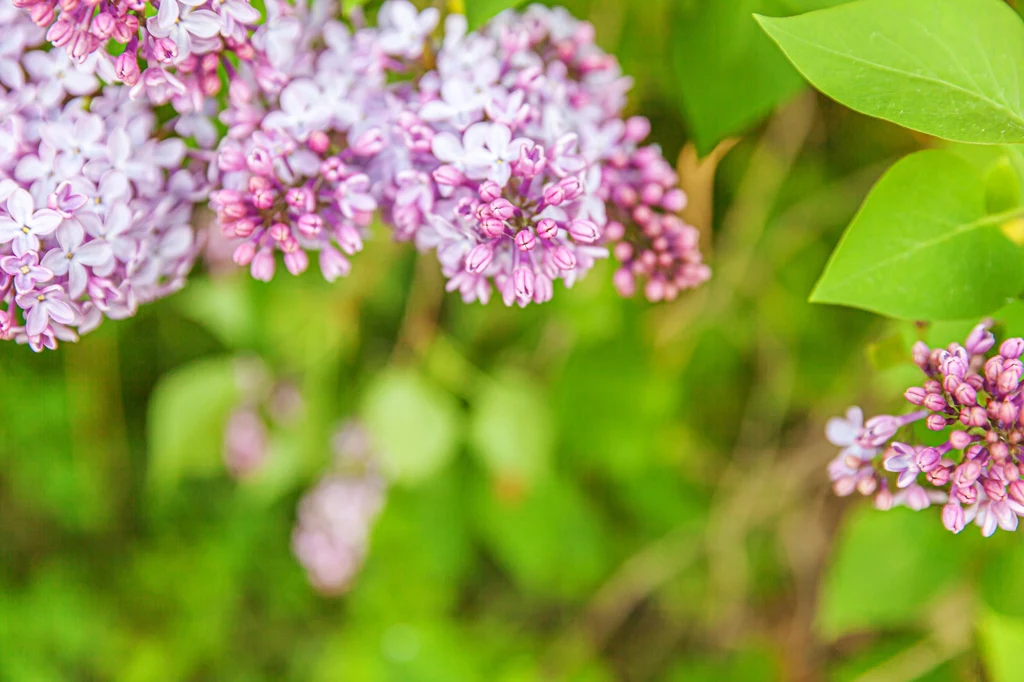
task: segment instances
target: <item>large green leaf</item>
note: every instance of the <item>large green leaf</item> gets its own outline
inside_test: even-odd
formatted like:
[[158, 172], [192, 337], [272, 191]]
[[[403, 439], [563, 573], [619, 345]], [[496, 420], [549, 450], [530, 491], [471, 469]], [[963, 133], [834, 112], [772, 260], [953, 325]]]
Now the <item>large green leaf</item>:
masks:
[[148, 439], [150, 456], [148, 474], [151, 485], [164, 491], [184, 476], [195, 475], [204, 476], [213, 475], [223, 470], [222, 457], [224, 430], [229, 413], [239, 402], [236, 361], [231, 358], [223, 357], [195, 361], [165, 376], [155, 388], [149, 404], [148, 425]]
[[461, 407], [454, 397], [412, 369], [389, 369], [378, 375], [364, 397], [362, 415], [380, 455], [383, 469], [391, 480], [414, 484], [426, 479], [446, 464], [454, 455], [461, 440], [464, 417]]
[[803, 82], [799, 75], [759, 29], [751, 17], [754, 12], [784, 15], [839, 4], [843, 0], [685, 0], [678, 3], [672, 19], [670, 55], [682, 107], [699, 154], [707, 154], [725, 137], [742, 132], [802, 88]]
[[839, 7], [784, 19], [759, 16], [758, 21], [811, 83], [821, 91], [852, 109], [930, 134], [953, 140], [986, 143], [1024, 142], [1024, 104], [1021, 99], [1024, 84], [1024, 24], [1002, 0], [861, 0]]
[[976, 317], [997, 310], [1024, 287], [1024, 266], [1020, 250], [999, 231], [1006, 217], [986, 215], [985, 178], [967, 162], [950, 152], [933, 150], [915, 153], [899, 161], [877, 182], [838, 245], [812, 295], [811, 301], [848, 305], [903, 319], [937, 320]]
[[827, 636], [834, 637], [854, 631], [912, 624], [925, 618], [924, 608], [943, 593], [943, 589], [965, 576], [969, 569], [966, 559], [976, 546], [968, 535], [955, 536], [943, 528], [934, 509], [918, 513], [901, 508], [882, 513], [866, 506], [861, 508], [850, 518], [839, 539], [838, 550], [826, 575], [818, 615], [818, 624]]

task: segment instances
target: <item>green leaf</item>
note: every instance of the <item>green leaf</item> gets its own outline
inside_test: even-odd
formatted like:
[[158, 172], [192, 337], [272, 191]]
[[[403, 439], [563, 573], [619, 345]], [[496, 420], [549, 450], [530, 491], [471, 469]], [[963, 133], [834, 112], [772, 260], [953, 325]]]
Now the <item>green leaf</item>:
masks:
[[785, 19], [757, 16], [758, 21], [806, 78], [822, 92], [854, 110], [919, 131], [953, 140], [983, 143], [1024, 142], [1024, 107], [1021, 98], [1024, 82], [1024, 24], [1002, 0], [863, 0], [838, 7]]
[[163, 377], [154, 390], [148, 407], [148, 439], [150, 456], [148, 474], [150, 484], [159, 490], [167, 490], [185, 476], [211, 476], [223, 471], [222, 454], [224, 430], [229, 413], [237, 404], [240, 397], [236, 377], [236, 363], [232, 358], [223, 357], [200, 360], [186, 365]]
[[1003, 235], [999, 228], [1008, 216], [987, 216], [985, 189], [982, 177], [969, 163], [949, 152], [932, 150], [915, 153], [899, 161], [875, 185], [838, 245], [811, 296], [812, 302], [848, 305], [903, 319], [938, 320], [977, 317], [998, 309], [1024, 287], [1024, 269], [1020, 250]]
[[[1021, 645], [1024, 640], [1024, 619], [1009, 617], [990, 611], [982, 615], [978, 623], [982, 655], [990, 679], [994, 682], [1024, 682], [1024, 669], [1021, 665]], [[1014, 589], [1009, 584], [1007, 589]]]
[[543, 389], [525, 375], [511, 370], [505, 370], [483, 384], [471, 405], [470, 442], [473, 452], [493, 474], [503, 477], [512, 477], [521, 482], [531, 482], [547, 470], [553, 451], [555, 436], [553, 419]]
[[372, 383], [363, 399], [362, 412], [363, 419], [379, 451], [384, 472], [391, 480], [411, 484], [415, 484], [426, 479], [445, 465], [454, 455], [462, 437], [464, 415], [458, 401], [449, 393], [426, 379], [413, 369], [391, 369], [383, 371]]
[[469, 29], [474, 30], [479, 28], [497, 14], [507, 9], [517, 7], [523, 4], [527, 0], [463, 0], [464, 7]]
[[787, 14], [834, 5], [844, 0], [728, 0], [678, 1], [671, 22], [670, 58], [681, 105], [699, 154], [707, 154], [724, 138], [744, 131], [802, 89], [804, 81], [759, 29], [751, 17], [752, 13]]
[[817, 623], [826, 636], [833, 637], [861, 630], [908, 625], [920, 621], [924, 615], [924, 608], [947, 587], [963, 577], [969, 569], [967, 558], [974, 549], [970, 535], [955, 536], [943, 528], [934, 509], [916, 513], [902, 507], [883, 513], [863, 505], [849, 518], [838, 543], [837, 552], [825, 578]]

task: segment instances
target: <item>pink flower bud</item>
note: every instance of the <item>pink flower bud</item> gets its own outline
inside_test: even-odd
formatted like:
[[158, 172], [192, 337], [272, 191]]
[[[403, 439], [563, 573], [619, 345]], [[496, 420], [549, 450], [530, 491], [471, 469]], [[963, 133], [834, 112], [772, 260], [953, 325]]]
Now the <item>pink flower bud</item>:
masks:
[[502, 193], [502, 188], [496, 183], [487, 179], [478, 187], [478, 194], [482, 201], [487, 202], [488, 204], [499, 198]]
[[573, 239], [578, 242], [588, 244], [596, 242], [600, 237], [600, 233], [596, 224], [589, 220], [579, 218], [572, 220], [569, 224], [569, 232]]
[[276, 265], [272, 249], [267, 248], [261, 248], [252, 259], [250, 269], [252, 277], [261, 281], [268, 282], [273, 278]]
[[566, 193], [563, 187], [559, 184], [548, 184], [543, 190], [543, 199], [548, 205], [557, 206], [564, 202], [566, 199]]
[[261, 148], [255, 148], [246, 159], [249, 170], [258, 175], [269, 177], [273, 174], [273, 163], [270, 154], [265, 150]]
[[93, 17], [92, 23], [90, 28], [90, 32], [99, 39], [104, 40], [110, 38], [113, 33], [116, 23], [115, 18], [110, 14], [106, 12], [101, 12]]
[[887, 487], [882, 487], [875, 496], [874, 505], [878, 510], [886, 511], [892, 508], [894, 503], [894, 497]]
[[651, 128], [650, 122], [646, 117], [640, 116], [633, 116], [626, 120], [624, 137], [628, 141], [636, 143], [641, 141], [649, 135]]
[[524, 266], [520, 266], [513, 271], [513, 281], [515, 296], [522, 301], [527, 301], [532, 299], [534, 290], [535, 278], [534, 272], [529, 268]]
[[530, 251], [536, 246], [536, 238], [532, 232], [527, 229], [523, 229], [516, 234], [515, 243], [520, 250], [526, 252]]
[[910, 387], [904, 394], [905, 398], [914, 405], [923, 405], [928, 394], [922, 387]]
[[977, 395], [975, 389], [966, 383], [962, 383], [955, 390], [954, 395], [956, 399], [961, 405], [970, 406], [976, 405]]
[[935, 414], [927, 416], [926, 423], [927, 428], [934, 431], [941, 431], [947, 426], [946, 419], [941, 415]]
[[319, 130], [311, 132], [306, 144], [310, 150], [319, 155], [322, 155], [326, 153], [330, 147], [330, 137], [324, 132]]
[[319, 266], [324, 277], [328, 282], [332, 282], [341, 277], [347, 276], [351, 269], [350, 262], [340, 253], [332, 247], [329, 246], [322, 248], [319, 254]]
[[500, 220], [506, 221], [510, 219], [515, 215], [517, 210], [511, 202], [503, 198], [497, 198], [489, 204], [493, 215]]
[[1008, 487], [1008, 496], [1018, 503], [1024, 505], [1024, 481], [1018, 479], [1011, 482]]
[[351, 144], [350, 148], [351, 152], [357, 156], [372, 156], [380, 153], [383, 149], [385, 144], [382, 132], [379, 129], [375, 128], [360, 134]]
[[999, 355], [1007, 359], [1019, 358], [1024, 351], [1024, 339], [1018, 338], [1012, 338], [1004, 341], [1000, 346]]
[[130, 86], [135, 85], [139, 80], [141, 73], [134, 54], [130, 54], [126, 52], [121, 54], [115, 59], [114, 64], [115, 72], [119, 80]]
[[240, 266], [246, 266], [252, 261], [256, 251], [255, 245], [251, 242], [247, 241], [238, 246], [234, 251], [232, 258], [235, 263]]
[[551, 279], [545, 274], [536, 274], [534, 281], [534, 292], [533, 299], [535, 303], [543, 303], [549, 301], [553, 296], [553, 284]]
[[966, 488], [972, 486], [978, 479], [982, 472], [982, 466], [977, 460], [967, 460], [957, 466], [954, 472], [954, 484], [961, 488]]
[[619, 295], [628, 298], [634, 296], [636, 289], [636, 281], [633, 275], [628, 268], [620, 268], [613, 274], [613, 284]]
[[553, 219], [547, 218], [542, 218], [537, 225], [537, 234], [543, 239], [552, 239], [557, 235], [558, 229], [558, 225]]
[[605, 236], [607, 240], [613, 242], [622, 239], [625, 235], [625, 227], [620, 222], [614, 221], [609, 221], [605, 228]]
[[435, 181], [439, 186], [452, 187], [456, 187], [461, 185], [465, 182], [465, 178], [464, 174], [452, 165], [442, 165], [433, 171], [432, 175]]
[[297, 227], [301, 234], [310, 238], [316, 237], [322, 231], [323, 225], [323, 221], [320, 216], [312, 213], [306, 213], [298, 218], [296, 222]]
[[946, 529], [956, 534], [962, 531], [965, 526], [965, 514], [961, 505], [951, 501], [942, 508], [942, 521]]
[[477, 245], [466, 255], [465, 265], [466, 271], [472, 274], [478, 274], [484, 271], [492, 262], [494, 254], [492, 247], [487, 243], [483, 243]]
[[983, 323], [974, 327], [968, 336], [964, 344], [965, 348], [969, 354], [974, 355], [984, 354], [994, 346], [995, 338], [993, 334], [988, 331], [988, 325]]
[[362, 238], [357, 228], [349, 224], [343, 224], [335, 228], [335, 237], [339, 246], [344, 253], [348, 255], [353, 255], [362, 250], [363, 246]]
[[953, 449], [961, 450], [965, 448], [973, 441], [973, 437], [965, 431], [957, 430], [950, 433], [949, 442]]
[[284, 260], [287, 270], [293, 275], [298, 275], [305, 271], [308, 267], [308, 257], [305, 251], [299, 249], [284, 254]]
[[664, 210], [669, 211], [673, 213], [677, 213], [683, 210], [687, 204], [687, 198], [684, 192], [680, 189], [676, 188], [665, 193], [661, 201], [661, 205]]
[[558, 268], [566, 271], [574, 269], [577, 263], [575, 255], [567, 248], [563, 246], [557, 246], [551, 253], [552, 263]]
[[613, 256], [620, 262], [624, 263], [629, 261], [633, 254], [633, 249], [632, 245], [626, 242], [619, 242], [613, 248]]

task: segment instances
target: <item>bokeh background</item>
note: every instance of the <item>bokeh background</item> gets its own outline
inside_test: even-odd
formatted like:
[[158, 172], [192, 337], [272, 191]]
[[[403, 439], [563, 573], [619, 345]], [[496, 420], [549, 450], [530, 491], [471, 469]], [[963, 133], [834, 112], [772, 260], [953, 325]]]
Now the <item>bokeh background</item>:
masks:
[[[379, 229], [347, 279], [329, 286], [314, 272], [261, 284], [223, 265], [214, 248], [184, 291], [58, 350], [38, 355], [9, 343], [0, 346], [0, 679], [7, 681], [523, 681], [1020, 680], [1024, 631], [1024, 551], [1019, 532], [982, 540], [973, 526], [956, 538], [942, 529], [937, 510], [875, 512], [865, 500], [833, 497], [824, 468], [836, 451], [823, 438], [824, 422], [855, 402], [871, 413], [902, 409], [901, 392], [916, 379], [907, 351], [914, 338], [951, 342], [973, 321], [928, 329], [805, 301], [829, 254], [871, 184], [896, 157], [934, 142], [851, 112], [809, 91], [749, 16], [755, 11], [782, 16], [838, 2], [817, 0], [582, 0], [567, 5], [595, 24], [598, 41], [636, 78], [631, 110], [651, 117], [654, 138], [678, 165], [691, 200], [686, 216], [702, 230], [714, 277], [708, 285], [664, 306], [616, 297], [607, 263], [550, 303], [523, 310], [465, 304], [445, 292], [436, 260], [391, 243]], [[371, 526], [365, 563], [343, 594], [323, 595], [291, 551], [299, 499], [337, 464], [331, 437], [352, 419], [369, 430], [388, 481], [382, 510]], [[240, 477], [225, 464], [225, 427], [230, 413], [255, 405], [270, 431], [266, 456]]]

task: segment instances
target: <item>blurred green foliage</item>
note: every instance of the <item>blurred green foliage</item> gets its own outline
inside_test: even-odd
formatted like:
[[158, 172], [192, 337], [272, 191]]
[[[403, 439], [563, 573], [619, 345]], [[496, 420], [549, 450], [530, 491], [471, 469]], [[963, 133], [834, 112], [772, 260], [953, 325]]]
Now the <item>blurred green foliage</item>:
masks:
[[[1024, 555], [1018, 533], [981, 540], [973, 526], [956, 538], [942, 531], [936, 511], [878, 513], [862, 500], [833, 498], [824, 469], [835, 450], [822, 438], [824, 421], [857, 401], [870, 413], [901, 409], [901, 390], [916, 377], [904, 359], [916, 338], [943, 345], [963, 334], [970, 321], [925, 328], [806, 302], [829, 254], [869, 187], [892, 161], [922, 144], [907, 131], [852, 113], [802, 89], [784, 62], [763, 55], [754, 26], [728, 3], [573, 0], [569, 9], [594, 21], [599, 41], [637, 78], [633, 110], [650, 115], [667, 157], [675, 158], [688, 140], [707, 152], [720, 137], [749, 130], [720, 164], [713, 185], [690, 185], [691, 200], [713, 214], [712, 282], [672, 304], [655, 306], [615, 297], [607, 263], [550, 303], [525, 310], [463, 304], [443, 290], [436, 262], [375, 236], [347, 279], [330, 286], [313, 274], [261, 284], [240, 273], [197, 272], [186, 291], [41, 356], [6, 343], [0, 353], [0, 681], [85, 680], [566, 681], [1019, 680], [1024, 606], [1019, 588]], [[347, 596], [317, 596], [289, 550], [297, 500], [328, 465], [333, 429], [351, 416], [360, 416], [378, 440], [391, 483], [366, 564]], [[220, 460], [224, 420], [234, 403], [261, 391], [261, 372], [296, 386], [306, 407], [293, 422], [273, 424], [269, 460], [252, 479], [233, 481]], [[742, 2], [746, 12], [797, 12], [807, 3]], [[1024, 330], [1017, 305], [998, 316], [1008, 329]], [[755, 120], [795, 96], [764, 125]]]

